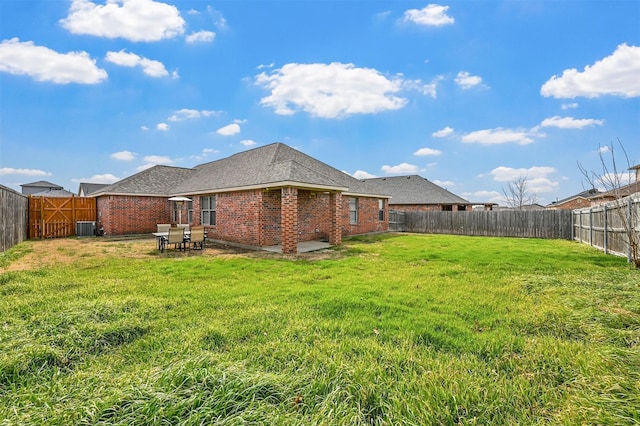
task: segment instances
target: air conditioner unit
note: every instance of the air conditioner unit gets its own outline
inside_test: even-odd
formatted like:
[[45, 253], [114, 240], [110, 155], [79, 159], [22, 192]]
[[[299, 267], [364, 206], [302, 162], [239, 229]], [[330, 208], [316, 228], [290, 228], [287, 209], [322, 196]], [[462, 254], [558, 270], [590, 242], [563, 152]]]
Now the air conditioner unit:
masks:
[[96, 229], [96, 221], [76, 221], [76, 236], [81, 237], [94, 236]]

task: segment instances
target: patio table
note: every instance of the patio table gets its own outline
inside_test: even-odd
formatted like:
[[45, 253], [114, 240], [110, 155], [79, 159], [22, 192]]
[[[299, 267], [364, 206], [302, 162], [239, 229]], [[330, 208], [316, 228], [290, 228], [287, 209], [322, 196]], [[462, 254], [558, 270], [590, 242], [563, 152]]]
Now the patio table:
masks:
[[[168, 238], [169, 233], [167, 232], [155, 232], [151, 234], [156, 237], [157, 241], [157, 249], [162, 250], [162, 240]], [[184, 233], [184, 241], [187, 242], [190, 240], [191, 231], [189, 230], [185, 230]], [[205, 238], [207, 234], [205, 231]]]

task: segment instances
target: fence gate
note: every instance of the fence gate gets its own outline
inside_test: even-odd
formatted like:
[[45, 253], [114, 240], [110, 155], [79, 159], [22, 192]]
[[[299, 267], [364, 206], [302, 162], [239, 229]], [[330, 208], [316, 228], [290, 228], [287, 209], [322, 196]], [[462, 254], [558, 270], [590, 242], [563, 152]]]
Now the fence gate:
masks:
[[83, 197], [57, 197], [29, 196], [29, 239], [42, 238], [53, 238], [73, 236], [76, 232], [76, 222], [81, 221], [96, 221], [97, 215], [96, 199]]

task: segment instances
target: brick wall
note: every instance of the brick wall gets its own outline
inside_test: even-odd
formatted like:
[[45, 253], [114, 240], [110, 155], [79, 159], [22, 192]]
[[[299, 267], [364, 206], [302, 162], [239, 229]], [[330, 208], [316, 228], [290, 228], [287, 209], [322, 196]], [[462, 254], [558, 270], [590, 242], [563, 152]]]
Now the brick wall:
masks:
[[[155, 232], [157, 228], [157, 223], [169, 223], [171, 216], [171, 204], [165, 197], [119, 196], [103, 196], [97, 198], [98, 225], [104, 228], [105, 235], [118, 235], [148, 233]], [[183, 213], [183, 218], [186, 218], [186, 213]]]
[[372, 198], [358, 197], [358, 224], [350, 224], [350, 210], [349, 201], [351, 197], [343, 195], [342, 200], [341, 212], [342, 220], [342, 236], [363, 234], [373, 232], [388, 231], [388, 200], [384, 199], [384, 221], [379, 220], [379, 198]]
[[561, 204], [556, 204], [551, 208], [556, 209], [563, 209], [570, 210], [591, 207], [591, 202], [585, 198], [581, 197], [577, 197]]

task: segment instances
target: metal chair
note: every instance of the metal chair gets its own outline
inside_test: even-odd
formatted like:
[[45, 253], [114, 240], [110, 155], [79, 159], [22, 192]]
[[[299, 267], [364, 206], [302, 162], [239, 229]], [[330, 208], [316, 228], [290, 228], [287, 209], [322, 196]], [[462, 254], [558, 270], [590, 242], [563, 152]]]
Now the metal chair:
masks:
[[197, 249], [204, 250], [205, 235], [204, 226], [197, 226], [191, 228], [190, 239], [190, 245], [192, 244], [192, 249]]
[[166, 245], [170, 245], [173, 244], [175, 249], [176, 248], [182, 251], [184, 247], [185, 251], [186, 249], [184, 232], [184, 228], [176, 227], [170, 227], [168, 231], [168, 236], [165, 241], [164, 237], [161, 247], [161, 252], [163, 252]]

